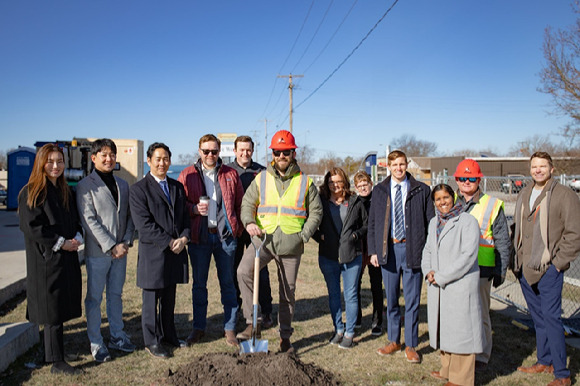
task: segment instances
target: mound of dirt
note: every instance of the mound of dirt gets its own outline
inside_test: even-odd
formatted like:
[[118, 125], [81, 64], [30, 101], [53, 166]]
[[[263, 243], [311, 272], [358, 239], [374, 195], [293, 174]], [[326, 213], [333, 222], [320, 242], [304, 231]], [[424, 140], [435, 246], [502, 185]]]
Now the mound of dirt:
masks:
[[256, 353], [241, 355], [229, 353], [211, 353], [199, 357], [169, 376], [168, 383], [175, 385], [286, 385], [294, 386], [303, 385], [340, 385], [338, 379], [331, 373], [314, 365], [301, 362], [295, 355], [266, 353]]

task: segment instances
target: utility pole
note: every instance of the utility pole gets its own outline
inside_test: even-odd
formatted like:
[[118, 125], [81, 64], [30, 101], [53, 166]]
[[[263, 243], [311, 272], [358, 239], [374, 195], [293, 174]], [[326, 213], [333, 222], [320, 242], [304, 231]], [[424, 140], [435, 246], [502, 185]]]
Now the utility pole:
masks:
[[293, 128], [293, 91], [294, 85], [292, 82], [293, 77], [300, 78], [304, 76], [305, 75], [294, 75], [291, 74], [287, 75], [278, 75], [278, 78], [289, 78], [289, 87], [288, 85], [289, 91], [289, 130], [292, 134]]
[[267, 167], [268, 163], [268, 141], [267, 124], [268, 120], [265, 118], [264, 117], [265, 131], [265, 140], [264, 142], [265, 146], [264, 165], [265, 166]]

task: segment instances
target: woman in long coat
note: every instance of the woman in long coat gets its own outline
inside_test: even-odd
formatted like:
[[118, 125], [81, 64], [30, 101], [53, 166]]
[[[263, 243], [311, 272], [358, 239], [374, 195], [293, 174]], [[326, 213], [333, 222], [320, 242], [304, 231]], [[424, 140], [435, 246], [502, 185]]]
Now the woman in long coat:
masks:
[[29, 181], [19, 194], [19, 208], [20, 228], [24, 234], [27, 266], [27, 319], [34, 323], [44, 325], [45, 361], [52, 364], [51, 373], [80, 374], [80, 370], [74, 368], [64, 361], [63, 323], [71, 319], [81, 316], [81, 296], [82, 282], [77, 250], [82, 243], [81, 228], [74, 198], [64, 178], [64, 156], [61, 148], [53, 144], [46, 144], [37, 153]]
[[479, 228], [477, 220], [468, 213], [463, 213], [460, 201], [454, 205], [454, 193], [451, 187], [445, 184], [440, 184], [433, 189], [432, 194], [437, 214], [430, 222], [427, 241], [423, 251], [422, 264], [422, 271], [428, 282], [428, 321], [430, 344], [433, 348], [441, 350], [441, 370], [430, 373], [434, 378], [449, 380], [449, 385], [473, 385], [475, 377], [475, 354], [483, 351], [483, 333], [481, 303], [478, 290], [479, 284], [479, 269], [477, 260], [479, 239]]

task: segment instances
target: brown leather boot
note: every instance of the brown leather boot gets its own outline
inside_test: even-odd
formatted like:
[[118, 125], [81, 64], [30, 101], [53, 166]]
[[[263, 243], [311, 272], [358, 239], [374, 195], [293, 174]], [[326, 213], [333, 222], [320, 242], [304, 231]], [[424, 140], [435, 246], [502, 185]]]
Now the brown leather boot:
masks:
[[[248, 340], [252, 338], [252, 324], [248, 324], [246, 328], [242, 331], [237, 334], [236, 337], [239, 341], [246, 340]], [[259, 339], [261, 338], [261, 328], [259, 323], [257, 326], [256, 334], [256, 338]]]
[[289, 338], [281, 338], [280, 341], [280, 352], [287, 353], [294, 353], [294, 348], [291, 343]]

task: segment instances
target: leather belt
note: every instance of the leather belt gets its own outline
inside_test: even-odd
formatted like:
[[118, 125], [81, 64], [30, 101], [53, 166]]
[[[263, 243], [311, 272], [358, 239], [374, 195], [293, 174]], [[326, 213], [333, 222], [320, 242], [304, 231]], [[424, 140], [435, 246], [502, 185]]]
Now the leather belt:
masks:
[[211, 234], [217, 234], [218, 232], [218, 228], [216, 227], [212, 228], [208, 228], [208, 232]]
[[399, 240], [393, 237], [392, 240], [394, 244], [404, 243], [406, 242], [406, 238], [405, 238], [401, 240]]

